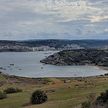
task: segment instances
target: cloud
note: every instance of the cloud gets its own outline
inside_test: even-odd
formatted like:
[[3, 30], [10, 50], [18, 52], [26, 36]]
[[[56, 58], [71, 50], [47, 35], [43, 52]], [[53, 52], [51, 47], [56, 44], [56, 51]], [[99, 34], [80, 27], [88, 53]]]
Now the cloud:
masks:
[[106, 32], [106, 28], [108, 28], [108, 6], [107, 8], [108, 3], [107, 0], [102, 0], [104, 1], [98, 0], [75, 0], [77, 1], [71, 0], [55, 0], [55, 3], [54, 0], [0, 0], [0, 5], [1, 3], [0, 10], [0, 39], [22, 39], [39, 38], [43, 39], [50, 38], [66, 38], [73, 39], [92, 38], [105, 37], [105, 39], [108, 32]]
[[108, 28], [107, 28], [103, 30], [106, 32], [108, 32]]
[[101, 22], [107, 20], [108, 22], [108, 16], [91, 16], [90, 19], [92, 23], [97, 22]]

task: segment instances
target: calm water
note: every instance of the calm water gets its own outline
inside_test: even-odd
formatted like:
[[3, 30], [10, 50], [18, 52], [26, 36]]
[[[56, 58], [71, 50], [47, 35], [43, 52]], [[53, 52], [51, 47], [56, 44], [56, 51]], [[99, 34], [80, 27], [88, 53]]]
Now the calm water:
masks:
[[51, 54], [56, 53], [53, 51], [54, 52], [50, 51], [45, 52], [47, 51], [40, 51], [38, 52], [10, 52], [0, 53], [0, 70], [5, 73], [12, 75], [22, 76], [27, 77], [37, 77], [35, 78], [40, 77], [70, 77], [91, 76], [99, 75], [103, 74], [108, 73], [108, 71], [103, 70], [93, 66], [61, 66], [47, 65], [40, 63], [40, 60], [46, 57]]

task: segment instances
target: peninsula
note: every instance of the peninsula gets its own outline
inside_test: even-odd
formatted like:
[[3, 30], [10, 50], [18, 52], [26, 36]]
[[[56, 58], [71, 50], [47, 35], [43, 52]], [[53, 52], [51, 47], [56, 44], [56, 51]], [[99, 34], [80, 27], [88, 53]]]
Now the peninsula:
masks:
[[108, 50], [94, 49], [78, 49], [74, 50], [64, 50], [49, 56], [49, 57], [46, 58], [40, 61], [42, 63], [56, 65], [91, 65], [102, 66], [107, 67], [108, 65]]

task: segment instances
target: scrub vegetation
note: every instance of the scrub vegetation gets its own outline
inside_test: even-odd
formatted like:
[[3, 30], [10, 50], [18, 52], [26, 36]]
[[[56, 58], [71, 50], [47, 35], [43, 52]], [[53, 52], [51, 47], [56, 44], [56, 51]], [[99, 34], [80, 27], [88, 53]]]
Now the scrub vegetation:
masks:
[[[42, 78], [34, 79], [36, 78], [27, 78], [12, 76], [8, 76], [1, 73], [0, 76], [0, 91], [5, 94], [3, 99], [0, 100], [0, 107], [3, 108], [81, 108], [82, 103], [88, 101], [88, 97], [87, 99], [88, 96], [90, 100], [95, 97], [95, 100], [98, 96], [102, 96], [100, 94], [105, 91], [108, 90], [108, 77], [106, 76], [89, 77], [85, 78]], [[44, 102], [41, 103], [43, 104], [36, 104], [36, 105], [31, 103], [31, 97], [37, 90], [44, 91], [45, 95], [43, 96], [47, 97]], [[7, 94], [2, 92], [8, 88], [18, 88], [22, 90], [22, 92], [13, 93]], [[91, 103], [86, 103], [89, 104]], [[90, 97], [91, 95], [91, 98]]]

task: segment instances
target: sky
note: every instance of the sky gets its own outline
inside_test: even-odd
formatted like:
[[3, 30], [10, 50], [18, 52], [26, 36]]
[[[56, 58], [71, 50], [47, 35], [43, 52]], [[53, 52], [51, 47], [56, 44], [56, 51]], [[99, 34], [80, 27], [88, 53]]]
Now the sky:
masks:
[[38, 39], [108, 39], [108, 0], [0, 0], [0, 40], [19, 40]]

